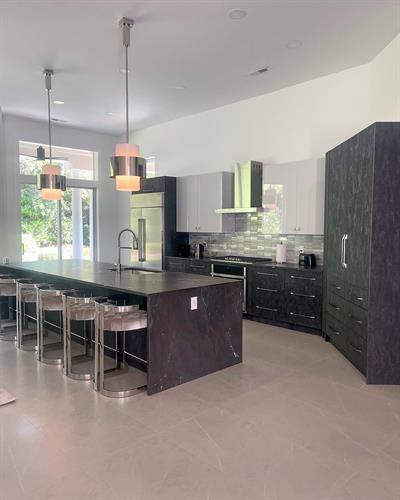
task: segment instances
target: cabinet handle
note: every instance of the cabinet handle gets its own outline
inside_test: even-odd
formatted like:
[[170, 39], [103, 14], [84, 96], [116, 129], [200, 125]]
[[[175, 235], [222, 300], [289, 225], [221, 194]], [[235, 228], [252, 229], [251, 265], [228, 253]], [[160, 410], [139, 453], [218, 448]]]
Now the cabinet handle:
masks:
[[293, 292], [291, 290], [290, 295], [302, 297], [311, 298], [316, 298], [316, 296], [315, 295], [305, 294], [304, 294]]
[[363, 351], [355, 346], [351, 343], [350, 344], [350, 345], [354, 351], [359, 352], [357, 353], [362, 353]]
[[343, 250], [342, 265], [344, 269], [347, 269], [348, 266], [346, 260], [346, 246], [348, 238], [348, 234], [345, 234], [343, 237]]
[[331, 303], [328, 304], [336, 310], [339, 311], [341, 310], [341, 308]]
[[334, 335], [340, 336], [341, 334], [341, 333], [333, 328], [332, 327], [331, 325], [328, 325], [328, 327]]
[[290, 278], [292, 279], [307, 280], [312, 281], [316, 281], [316, 278], [314, 277], [304, 277], [291, 275]]
[[257, 290], [265, 291], [274, 293], [278, 293], [280, 291], [275, 289], [270, 289], [266, 288], [256, 287]]
[[290, 315], [295, 316], [311, 319], [315, 319], [317, 318], [313, 315], [309, 315], [303, 314], [298, 313], [290, 312]]
[[364, 301], [364, 298], [360, 297], [355, 298], [359, 301]]
[[269, 276], [273, 277], [277, 277], [279, 276], [278, 274], [270, 273], [261, 272], [257, 272], [258, 275]]
[[353, 315], [349, 314], [349, 318], [353, 320], [355, 320], [353, 321], [359, 325], [363, 325], [363, 321], [359, 320], [355, 317]]
[[258, 309], [270, 311], [274, 312], [278, 312], [278, 309], [274, 308], [271, 308], [259, 306], [257, 304], [256, 308]]
[[205, 269], [205, 266], [199, 266], [193, 265], [189, 265], [190, 268], [195, 269]]

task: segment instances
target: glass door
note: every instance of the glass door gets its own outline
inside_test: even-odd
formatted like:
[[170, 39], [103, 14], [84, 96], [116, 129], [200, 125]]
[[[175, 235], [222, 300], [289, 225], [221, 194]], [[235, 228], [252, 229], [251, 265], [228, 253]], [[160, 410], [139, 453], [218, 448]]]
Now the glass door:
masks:
[[95, 220], [95, 190], [84, 188], [68, 188], [59, 202], [42, 200], [40, 193], [34, 185], [22, 185], [21, 190], [21, 225], [22, 247], [22, 261], [31, 261], [65, 259], [81, 259], [94, 260], [95, 253], [95, 230], [94, 226]]

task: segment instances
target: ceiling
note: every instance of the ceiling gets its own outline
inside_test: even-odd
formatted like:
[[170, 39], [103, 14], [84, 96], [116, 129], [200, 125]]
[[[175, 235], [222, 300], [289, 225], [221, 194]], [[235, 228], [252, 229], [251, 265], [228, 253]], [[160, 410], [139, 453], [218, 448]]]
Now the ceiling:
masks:
[[[65, 101], [65, 105], [53, 105], [53, 115], [71, 125], [117, 134], [124, 130], [124, 76], [119, 70], [124, 66], [122, 42], [118, 20], [124, 16], [135, 18], [135, 24], [132, 32], [133, 44], [130, 53], [130, 80], [131, 114], [134, 127], [138, 129], [268, 92], [368, 62], [392, 40], [400, 30], [400, 0], [144, 0], [140, 1], [100, 0], [7, 1], [0, 0], [0, 104], [4, 112], [46, 119], [46, 101], [42, 71], [45, 67], [54, 69], [52, 99]], [[243, 9], [248, 13], [242, 20], [231, 20], [227, 13], [232, 9]], [[257, 76], [249, 76], [253, 71], [266, 66], [271, 70]], [[302, 43], [298, 49], [290, 49], [286, 45], [298, 40]]]

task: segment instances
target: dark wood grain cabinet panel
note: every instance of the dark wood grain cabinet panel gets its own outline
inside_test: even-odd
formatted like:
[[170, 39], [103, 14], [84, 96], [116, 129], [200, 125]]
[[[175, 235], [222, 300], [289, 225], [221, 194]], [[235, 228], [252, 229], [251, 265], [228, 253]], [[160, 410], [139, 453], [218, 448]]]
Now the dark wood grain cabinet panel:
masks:
[[400, 190], [400, 123], [375, 123], [327, 153], [326, 158], [326, 184], [324, 260], [325, 264], [324, 283], [324, 333], [339, 350], [365, 375], [368, 383], [379, 384], [400, 384], [400, 309], [399, 305], [400, 275], [400, 254], [399, 250], [400, 214], [398, 197]]
[[322, 272], [309, 270], [301, 271], [290, 269], [276, 269], [272, 268], [252, 268], [248, 270], [248, 313], [252, 316], [276, 323], [282, 324], [282, 326], [289, 325], [308, 328], [316, 332], [321, 329], [322, 309]]

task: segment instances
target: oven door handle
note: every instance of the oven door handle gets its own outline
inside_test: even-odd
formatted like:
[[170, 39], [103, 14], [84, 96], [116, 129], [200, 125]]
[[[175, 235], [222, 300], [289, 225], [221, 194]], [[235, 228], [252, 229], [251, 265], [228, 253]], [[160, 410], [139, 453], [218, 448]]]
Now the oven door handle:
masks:
[[245, 280], [246, 278], [243, 276], [230, 275], [226, 274], [218, 273], [212, 273], [212, 276], [215, 277], [221, 277], [231, 279], [241, 280]]

